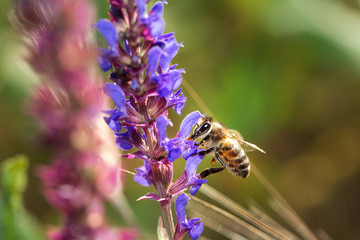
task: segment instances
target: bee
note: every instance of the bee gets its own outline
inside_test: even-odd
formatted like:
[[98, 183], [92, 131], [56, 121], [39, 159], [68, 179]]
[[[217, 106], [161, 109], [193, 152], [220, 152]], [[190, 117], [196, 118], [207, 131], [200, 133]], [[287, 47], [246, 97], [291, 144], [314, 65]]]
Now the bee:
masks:
[[197, 139], [201, 139], [198, 145], [198, 149], [204, 149], [196, 154], [201, 155], [212, 154], [216, 155], [211, 161], [212, 166], [217, 159], [223, 167], [215, 168], [207, 168], [200, 173], [200, 178], [205, 178], [210, 175], [221, 171], [227, 167], [236, 175], [246, 179], [250, 172], [250, 163], [244, 149], [257, 150], [263, 153], [266, 152], [254, 144], [244, 141], [240, 133], [235, 130], [228, 129], [223, 125], [217, 122], [212, 122], [212, 117], [202, 117], [195, 126], [195, 128], [192, 135], [187, 138], [192, 141]]

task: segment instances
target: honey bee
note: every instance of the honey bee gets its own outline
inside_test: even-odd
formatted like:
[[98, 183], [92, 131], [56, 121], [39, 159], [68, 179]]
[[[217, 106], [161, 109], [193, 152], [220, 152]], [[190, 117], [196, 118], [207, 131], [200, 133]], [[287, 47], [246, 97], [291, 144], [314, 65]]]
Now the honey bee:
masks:
[[240, 133], [235, 130], [228, 129], [223, 125], [217, 122], [212, 122], [212, 117], [202, 117], [195, 126], [193, 133], [188, 139], [193, 141], [199, 138], [201, 140], [198, 144], [198, 149], [205, 149], [197, 153], [198, 155], [213, 154], [215, 155], [211, 162], [212, 165], [217, 160], [221, 163], [222, 167], [214, 168], [207, 168], [200, 173], [200, 178], [205, 178], [210, 175], [221, 171], [227, 167], [236, 175], [246, 179], [250, 172], [250, 163], [244, 149], [257, 150], [263, 153], [266, 152], [254, 144], [244, 141]]

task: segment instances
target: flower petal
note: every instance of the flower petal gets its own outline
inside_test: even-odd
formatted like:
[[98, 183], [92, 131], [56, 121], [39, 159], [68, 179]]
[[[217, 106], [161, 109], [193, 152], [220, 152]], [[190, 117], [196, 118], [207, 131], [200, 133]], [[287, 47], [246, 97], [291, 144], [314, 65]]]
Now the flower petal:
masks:
[[112, 65], [110, 61], [109, 61], [107, 57], [104, 57], [100, 55], [101, 56], [97, 56], [97, 60], [100, 67], [103, 72], [105, 72], [111, 69]]
[[190, 187], [190, 194], [194, 196], [200, 188], [202, 185], [203, 184], [207, 182], [209, 180], [205, 179], [200, 179], [196, 178], [196, 180], [192, 182], [196, 182], [196, 184]]
[[165, 81], [168, 79], [163, 78], [163, 80], [159, 83], [157, 91], [158, 92], [160, 97], [166, 97], [170, 95], [172, 93], [174, 84], [173, 81], [169, 80], [171, 81]]
[[130, 140], [128, 140], [122, 136], [118, 136], [117, 138], [116, 136], [115, 142], [118, 147], [123, 150], [129, 150], [133, 148], [133, 144], [128, 141]]
[[172, 122], [167, 118], [164, 116], [159, 116], [156, 121], [159, 134], [160, 140], [163, 141], [167, 138], [166, 131], [168, 125], [172, 126]]
[[148, 26], [150, 29], [151, 34], [153, 37], [157, 37], [161, 35], [163, 31], [165, 26], [165, 22], [162, 17], [163, 13], [163, 8], [164, 10], [163, 4], [167, 3], [165, 2], [167, 1], [161, 1], [163, 2], [158, 1], [152, 8], [150, 11], [149, 16], [149, 22]]
[[179, 132], [180, 138], [184, 138], [185, 139], [188, 135], [189, 137], [192, 128], [198, 121], [201, 117], [202, 116], [199, 111], [194, 111], [186, 116], [181, 124]]
[[158, 64], [161, 54], [162, 51], [160, 47], [158, 46], [154, 46], [149, 50], [148, 57], [148, 73], [150, 77], [154, 77], [152, 76], [157, 72]]
[[189, 230], [189, 236], [193, 239], [198, 239], [199, 237], [202, 233], [204, 229], [204, 224], [202, 222], [199, 222], [195, 223], [193, 227]]
[[104, 119], [108, 126], [116, 133], [120, 132], [122, 128], [122, 126], [119, 121], [118, 118], [122, 115], [119, 111], [113, 110], [111, 110], [112, 112], [110, 117], [104, 117]]
[[174, 41], [170, 45], [166, 47], [165, 52], [167, 54], [163, 54], [160, 59], [160, 66], [163, 71], [166, 71], [169, 67], [171, 61], [177, 53], [179, 48], [180, 45], [181, 47], [181, 44], [178, 44], [174, 37]]
[[179, 223], [184, 223], [186, 220], [186, 216], [185, 209], [188, 202], [189, 197], [184, 193], [180, 195], [179, 195], [176, 200], [175, 204], [175, 208], [177, 217]]
[[124, 128], [128, 129], [127, 130], [126, 132], [122, 133], [115, 133], [116, 138], [115, 141], [116, 144], [120, 149], [125, 150], [129, 150], [133, 148], [133, 146], [130, 136], [131, 136], [134, 129], [134, 127], [130, 127], [126, 126]]
[[149, 25], [151, 35], [154, 37], [157, 37], [161, 35], [165, 27], [165, 22], [161, 17], [157, 17], [155, 18], [149, 18], [153, 21], [150, 22], [150, 27]]
[[186, 160], [190, 157], [194, 155], [196, 153], [197, 153], [198, 150], [196, 146], [194, 145], [189, 144], [194, 142], [188, 141], [186, 141], [186, 144], [189, 146], [191, 146], [185, 150], [182, 155], [185, 160]]
[[146, 5], [146, 0], [137, 0], [137, 6], [140, 18], [142, 19], [147, 18]]
[[199, 154], [191, 156], [187, 159], [187, 161], [185, 166], [185, 170], [190, 178], [190, 176], [192, 176], [196, 175], [196, 171], [198, 167], [198, 166], [204, 157], [205, 156], [197, 155]]
[[104, 91], [108, 96], [112, 98], [115, 104], [119, 109], [123, 109], [125, 106], [125, 95], [121, 88], [117, 85], [113, 83], [106, 83], [103, 89], [104, 89]]
[[107, 42], [111, 49], [117, 49], [118, 41], [118, 37], [117, 32], [114, 26], [110, 21], [102, 19], [103, 20], [99, 20], [96, 24], [96, 26], [99, 32], [103, 35]]
[[[144, 161], [144, 165], [139, 168], [135, 169], [137, 172], [135, 176], [134, 177], [134, 181], [138, 183], [143, 186], [150, 186], [151, 184], [151, 183], [150, 179], [149, 174], [151, 170], [151, 168], [148, 162], [146, 161]], [[157, 199], [156, 199], [154, 200], [159, 200]]]
[[181, 156], [182, 153], [182, 149], [180, 148], [175, 147], [171, 149], [170, 149], [168, 153], [168, 158], [170, 162], [172, 162]]
[[182, 109], [184, 108], [185, 104], [185, 103], [187, 99], [181, 91], [183, 90], [181, 89], [179, 89], [179, 90], [172, 94], [168, 99], [168, 105], [173, 106], [174, 109], [177, 114], [181, 115]]
[[158, 15], [162, 16], [164, 7], [163, 4], [166, 3], [164, 4], [168, 3], [166, 1], [158, 2], [160, 1], [156, 2], [150, 11], [150, 14]]
[[[173, 107], [175, 112], [179, 115], [181, 115], [181, 113], [185, 105], [185, 102], [180, 102], [178, 103]], [[186, 97], [184, 97], [184, 98], [186, 102]]]

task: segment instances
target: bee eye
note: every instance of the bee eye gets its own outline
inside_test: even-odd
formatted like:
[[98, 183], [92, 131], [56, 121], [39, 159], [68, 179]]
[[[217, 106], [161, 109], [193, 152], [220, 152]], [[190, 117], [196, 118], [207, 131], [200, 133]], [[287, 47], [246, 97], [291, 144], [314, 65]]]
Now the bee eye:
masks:
[[202, 125], [199, 131], [199, 134], [201, 134], [205, 132], [209, 129], [211, 125], [208, 123], [206, 123]]

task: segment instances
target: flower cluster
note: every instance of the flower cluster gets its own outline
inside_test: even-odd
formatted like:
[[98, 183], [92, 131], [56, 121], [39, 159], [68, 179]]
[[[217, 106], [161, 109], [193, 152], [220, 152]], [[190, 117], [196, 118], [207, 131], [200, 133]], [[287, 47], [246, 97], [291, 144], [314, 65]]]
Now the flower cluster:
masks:
[[43, 126], [44, 132], [44, 143], [52, 149], [51, 153], [52, 163], [39, 169], [39, 174], [45, 187], [45, 195], [50, 204], [60, 211], [64, 218], [63, 226], [49, 232], [49, 239], [63, 240], [80, 239], [99, 239], [110, 240], [135, 239], [137, 234], [134, 230], [119, 229], [108, 225], [104, 212], [103, 203], [113, 194], [118, 193], [119, 185], [118, 163], [116, 159], [116, 151], [111, 149], [111, 144], [107, 143], [107, 133], [98, 117], [101, 110], [107, 106], [101, 93], [101, 79], [93, 74], [92, 68], [94, 64], [91, 60], [96, 56], [93, 45], [87, 40], [93, 20], [93, 10], [91, 4], [85, 0], [55, 0], [51, 1], [43, 0], [17, 1], [18, 18], [22, 25], [22, 33], [29, 37], [29, 64], [40, 74], [42, 82], [33, 98], [31, 112]]
[[[121, 156], [131, 159], [138, 158], [144, 160], [144, 165], [136, 169], [135, 181], [144, 186], [153, 185], [158, 193], [149, 193], [139, 199], [152, 199], [158, 201], [161, 206], [167, 232], [177, 239], [181, 239], [187, 231], [193, 239], [198, 238], [204, 228], [199, 219], [186, 220], [185, 213], [185, 207], [189, 198], [183, 192], [190, 187], [190, 194], [194, 195], [207, 180], [201, 178], [196, 174], [197, 168], [203, 157], [197, 153], [197, 146], [194, 142], [187, 140], [192, 128], [202, 115], [197, 111], [190, 114], [185, 117], [175, 138], [167, 138], [166, 127], [173, 124], [167, 116], [170, 108], [180, 115], [185, 104], [186, 99], [180, 88], [184, 69], [178, 69], [176, 64], [171, 65], [171, 61], [177, 53], [182, 44], [177, 42], [173, 33], [163, 34], [165, 23], [162, 17], [165, 1], [156, 2], [148, 14], [146, 8], [147, 0], [128, 1], [120, 0], [110, 0], [110, 6], [109, 10], [110, 20], [100, 20], [94, 25], [107, 42], [107, 46], [98, 49], [98, 63], [103, 71], [110, 71], [108, 78], [114, 83], [107, 83], [104, 87], [104, 91], [114, 102], [114, 108], [104, 111], [106, 115], [105, 120], [108, 125], [114, 132], [116, 145], [123, 150], [136, 149]], [[187, 160], [185, 170], [179, 178], [173, 181], [173, 162], [181, 156]], [[177, 217], [176, 229], [171, 221], [171, 200], [178, 195], [175, 206]]]

